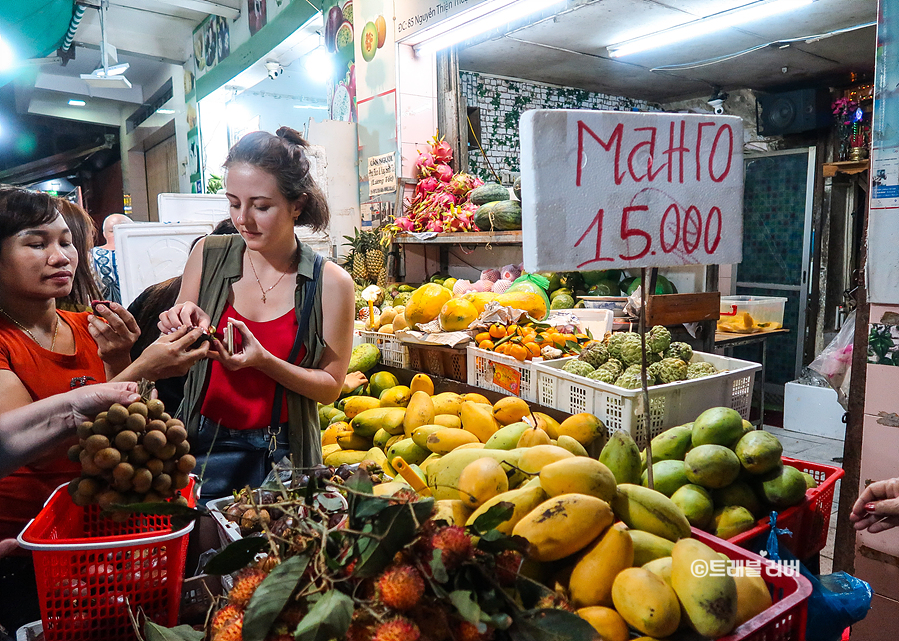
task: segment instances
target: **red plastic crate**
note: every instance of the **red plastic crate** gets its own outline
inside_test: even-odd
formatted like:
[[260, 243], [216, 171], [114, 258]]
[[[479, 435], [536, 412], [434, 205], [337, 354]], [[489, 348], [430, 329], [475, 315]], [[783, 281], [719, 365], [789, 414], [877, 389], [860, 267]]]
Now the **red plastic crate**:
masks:
[[[811, 474], [818, 483], [818, 487], [807, 490], [805, 498], [802, 503], [786, 509], [778, 514], [777, 528], [788, 529], [792, 532], [792, 536], [780, 537], [779, 542], [789, 550], [798, 559], [805, 560], [822, 550], [826, 544], [836, 482], [845, 475], [842, 468], [809, 462], [783, 457], [783, 462], [801, 471]], [[728, 542], [741, 546], [769, 532], [770, 528], [769, 518], [766, 516], [752, 529], [730, 538]]]
[[[168, 516], [133, 515], [121, 524], [101, 516], [99, 506], [78, 507], [73, 502], [63, 484], [50, 497], [37, 517], [30, 522], [18, 537], [19, 544], [33, 554], [45, 641], [116, 641], [135, 638], [128, 611], [141, 608], [148, 618], [163, 625], [172, 626], [177, 624], [189, 533], [193, 528], [193, 523], [173, 533]], [[195, 504], [193, 477], [183, 492], [192, 508]]]
[[772, 606], [735, 629], [727, 636], [720, 638], [716, 641], [805, 641], [805, 635], [808, 599], [812, 591], [812, 587], [808, 580], [799, 574], [789, 575], [777, 569], [777, 564], [771, 561], [703, 531], [692, 527], [692, 537], [704, 543], [718, 552], [722, 552], [732, 560], [754, 561], [760, 564], [762, 576], [772, 596]]

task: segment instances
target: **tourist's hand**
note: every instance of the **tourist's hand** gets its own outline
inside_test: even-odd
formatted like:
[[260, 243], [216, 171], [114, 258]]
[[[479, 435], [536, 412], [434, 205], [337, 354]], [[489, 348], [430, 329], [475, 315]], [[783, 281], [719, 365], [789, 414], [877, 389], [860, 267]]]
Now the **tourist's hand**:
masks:
[[209, 358], [219, 361], [226, 369], [233, 371], [249, 367], [258, 367], [262, 365], [267, 357], [272, 355], [266, 350], [243, 322], [232, 318], [230, 322], [236, 333], [239, 333], [240, 339], [239, 343], [240, 349], [234, 353], [229, 352], [219, 340], [215, 339], [212, 349], [209, 353]]
[[194, 364], [207, 356], [210, 352], [210, 342], [203, 340], [195, 349], [190, 348], [199, 338], [205, 334], [205, 330], [195, 327], [182, 326], [168, 334], [164, 334], [156, 341], [146, 348], [133, 365], [136, 370], [135, 375], [152, 381], [185, 375]]
[[169, 334], [183, 326], [194, 327], [198, 327], [205, 330], [210, 326], [211, 322], [210, 316], [193, 302], [189, 301], [175, 305], [170, 309], [160, 314], [158, 326], [162, 334]]

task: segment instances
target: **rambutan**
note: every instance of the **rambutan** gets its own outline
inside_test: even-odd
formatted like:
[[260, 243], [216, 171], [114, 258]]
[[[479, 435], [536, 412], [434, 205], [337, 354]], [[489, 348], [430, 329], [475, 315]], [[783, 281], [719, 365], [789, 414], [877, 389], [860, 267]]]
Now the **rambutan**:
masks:
[[497, 578], [501, 585], [506, 586], [514, 585], [522, 563], [523, 559], [522, 555], [518, 552], [513, 550], [504, 550], [495, 556], [496, 572]]
[[394, 505], [411, 503], [415, 503], [421, 500], [422, 496], [417, 492], [415, 490], [403, 488], [393, 493], [390, 497], [390, 504]]
[[280, 562], [278, 558], [273, 556], [267, 556], [256, 563], [256, 568], [267, 574], [271, 572]]
[[574, 613], [575, 609], [564, 596], [556, 592], [553, 593], [545, 595], [538, 600], [536, 608], [541, 609], [558, 609]]
[[451, 571], [472, 557], [473, 547], [471, 538], [461, 526], [447, 526], [435, 532], [431, 539], [432, 548], [441, 550], [442, 561], [446, 569]]
[[243, 616], [243, 610], [234, 604], [229, 604], [216, 612], [213, 616], [210, 623], [210, 630], [213, 637], [219, 633], [230, 623], [237, 618]]
[[218, 635], [214, 636], [212, 641], [242, 641], [242, 635], [243, 615], [235, 619], [224, 628]]
[[231, 590], [228, 595], [229, 603], [242, 607], [247, 605], [255, 591], [266, 577], [267, 573], [255, 567], [246, 569], [238, 575]]
[[418, 641], [421, 636], [418, 626], [410, 620], [403, 617], [397, 617], [379, 625], [374, 634], [372, 641]]
[[493, 639], [493, 629], [487, 625], [485, 632], [480, 632], [477, 626], [467, 621], [460, 621], [456, 627], [454, 637], [456, 641], [489, 641]]
[[370, 629], [363, 625], [353, 622], [349, 627], [346, 633], [345, 641], [370, 641], [372, 640]]
[[378, 593], [382, 602], [389, 607], [402, 611], [412, 608], [420, 601], [425, 589], [425, 583], [417, 569], [410, 565], [399, 565], [390, 567], [384, 571], [378, 581]]

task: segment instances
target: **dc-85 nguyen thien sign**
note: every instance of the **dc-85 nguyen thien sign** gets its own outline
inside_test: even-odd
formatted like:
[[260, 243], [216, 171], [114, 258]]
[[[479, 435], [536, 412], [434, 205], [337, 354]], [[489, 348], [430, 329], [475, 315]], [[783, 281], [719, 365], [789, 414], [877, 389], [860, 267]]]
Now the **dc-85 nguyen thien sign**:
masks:
[[742, 120], [738, 117], [689, 114], [616, 112], [580, 110], [531, 110], [521, 117], [521, 152], [524, 264], [526, 271], [598, 270], [616, 268], [739, 263], [742, 258], [743, 148]]

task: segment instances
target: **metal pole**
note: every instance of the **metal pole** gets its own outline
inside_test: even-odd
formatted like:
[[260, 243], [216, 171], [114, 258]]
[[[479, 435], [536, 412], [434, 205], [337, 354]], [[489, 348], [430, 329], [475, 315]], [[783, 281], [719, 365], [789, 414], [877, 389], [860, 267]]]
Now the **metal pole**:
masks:
[[648, 283], [646, 268], [641, 268], [641, 307], [639, 319], [639, 331], [641, 339], [641, 380], [644, 409], [643, 413], [648, 487], [654, 490], [654, 482], [652, 466], [652, 457], [650, 443], [651, 438], [650, 425], [650, 406], [647, 379], [647, 359], [646, 336], [647, 298], [646, 290]]

